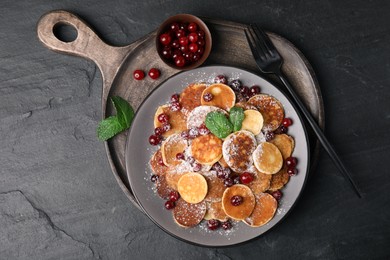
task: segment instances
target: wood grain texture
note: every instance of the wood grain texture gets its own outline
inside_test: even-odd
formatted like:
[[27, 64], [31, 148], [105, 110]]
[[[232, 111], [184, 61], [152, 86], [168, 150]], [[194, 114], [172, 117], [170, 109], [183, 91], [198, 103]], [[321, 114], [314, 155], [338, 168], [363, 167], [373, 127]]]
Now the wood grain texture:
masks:
[[[390, 90], [390, 25], [388, 21], [389, 1], [290, 1], [204, 1], [114, 1], [87, 0], [78, 2], [67, 0], [54, 2], [46, 0], [26, 1], [14, 1], [4, 0], [0, 8], [0, 155], [0, 246], [1, 258], [8, 259], [208, 259], [294, 259], [387, 259], [390, 255], [388, 244], [390, 240], [390, 200], [388, 194], [390, 179], [387, 160], [390, 154], [389, 109]], [[42, 15], [55, 9], [64, 9], [77, 14], [95, 28], [103, 41], [116, 46], [126, 46], [154, 30], [168, 16], [184, 12], [243, 23], [255, 23], [288, 39], [303, 52], [315, 70], [323, 97], [326, 119], [326, 133], [358, 181], [365, 197], [360, 200], [347, 188], [344, 180], [325, 153], [321, 153], [318, 165], [308, 182], [298, 204], [282, 223], [258, 239], [236, 247], [219, 249], [194, 247], [168, 236], [150, 221], [130, 203], [113, 178], [103, 145], [97, 140], [95, 130], [98, 122], [102, 117], [102, 77], [95, 63], [82, 59], [58, 54], [48, 50], [36, 38], [36, 25]]]

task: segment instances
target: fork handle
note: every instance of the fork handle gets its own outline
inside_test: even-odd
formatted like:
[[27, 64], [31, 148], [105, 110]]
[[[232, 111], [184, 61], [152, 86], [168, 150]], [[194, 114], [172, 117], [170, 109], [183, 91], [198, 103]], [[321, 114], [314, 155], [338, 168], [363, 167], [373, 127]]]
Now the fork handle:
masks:
[[339, 170], [343, 175], [345, 179], [349, 181], [349, 183], [360, 199], [362, 196], [360, 190], [338, 155], [332, 146], [329, 142], [320, 128], [310, 113], [300, 99], [286, 78], [280, 73], [276, 74], [281, 81], [286, 87], [294, 100], [314, 131], [320, 141], [322, 145], [329, 155]]

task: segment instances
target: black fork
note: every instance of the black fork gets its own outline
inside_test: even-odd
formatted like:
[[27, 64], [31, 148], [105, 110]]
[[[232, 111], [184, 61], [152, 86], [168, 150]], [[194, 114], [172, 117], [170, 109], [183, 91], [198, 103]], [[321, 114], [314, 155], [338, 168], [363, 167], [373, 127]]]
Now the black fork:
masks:
[[322, 145], [344, 177], [349, 183], [359, 197], [361, 198], [361, 194], [357, 185], [330, 143], [329, 142], [322, 131], [298, 96], [281, 71], [281, 67], [283, 63], [283, 59], [275, 47], [266, 33], [255, 25], [251, 25], [245, 30], [245, 34], [252, 52], [252, 53], [259, 68], [263, 73], [270, 74], [274, 74], [277, 76], [287, 89], [312, 128], [320, 141]]

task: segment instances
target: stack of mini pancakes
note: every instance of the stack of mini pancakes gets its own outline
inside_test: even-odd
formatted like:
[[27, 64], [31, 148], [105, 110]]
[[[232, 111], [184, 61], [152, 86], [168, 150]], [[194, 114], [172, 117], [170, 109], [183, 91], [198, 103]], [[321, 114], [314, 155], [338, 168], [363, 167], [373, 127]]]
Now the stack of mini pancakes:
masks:
[[[181, 195], [173, 210], [173, 217], [177, 224], [183, 227], [192, 227], [197, 225], [204, 219], [216, 219], [220, 221], [234, 220], [243, 222], [252, 227], [258, 227], [264, 225], [272, 219], [278, 206], [278, 202], [270, 193], [284, 187], [290, 180], [284, 160], [292, 155], [294, 148], [294, 138], [286, 134], [275, 134], [272, 140], [266, 142], [265, 133], [274, 132], [281, 124], [285, 116], [282, 104], [275, 97], [265, 94], [259, 94], [252, 97], [246, 102], [236, 103], [236, 95], [229, 86], [220, 83], [208, 85], [204, 84], [192, 84], [185, 88], [180, 95], [181, 110], [177, 111], [170, 110], [169, 104], [157, 108], [154, 121], [155, 127], [162, 126], [157, 119], [159, 114], [164, 113], [169, 117], [170, 130], [163, 134], [164, 140], [161, 146], [153, 155], [150, 161], [152, 171], [159, 177], [156, 183], [156, 190], [161, 198], [168, 199], [171, 192], [176, 191]], [[194, 138], [187, 138], [182, 135], [182, 131], [196, 131], [203, 126], [208, 112], [219, 111], [228, 115], [229, 111], [233, 106], [243, 107], [245, 116], [241, 130], [232, 133], [224, 139], [220, 139], [211, 133], [199, 134]], [[248, 184], [235, 184], [229, 187], [224, 185], [224, 179], [217, 177], [217, 169], [222, 169], [237, 176], [246, 172], [252, 173], [253, 181]], [[231, 202], [231, 198], [238, 195], [244, 199], [240, 205], [234, 206]], [[207, 102], [202, 98], [205, 93], [212, 93], [213, 99]], [[185, 159], [176, 158], [177, 153], [182, 153]]]

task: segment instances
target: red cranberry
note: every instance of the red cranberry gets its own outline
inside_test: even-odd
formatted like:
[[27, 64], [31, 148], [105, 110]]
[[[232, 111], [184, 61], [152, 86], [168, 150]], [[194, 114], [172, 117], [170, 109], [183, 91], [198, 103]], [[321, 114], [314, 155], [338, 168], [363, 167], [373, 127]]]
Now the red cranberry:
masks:
[[230, 187], [234, 185], [234, 183], [233, 178], [229, 177], [224, 180], [224, 184], [226, 187]]
[[209, 102], [214, 98], [212, 97], [214, 97], [212, 93], [208, 92], [206, 92], [203, 96], [204, 101]]
[[217, 177], [221, 179], [226, 179], [225, 173], [224, 173], [223, 169], [219, 170], [218, 168], [217, 173]]
[[171, 36], [169, 34], [165, 33], [160, 35], [160, 40], [161, 44], [166, 45], [170, 44], [171, 40]]
[[160, 166], [165, 166], [165, 164], [162, 158], [159, 158], [158, 163]]
[[244, 199], [243, 198], [242, 196], [236, 195], [232, 197], [231, 200], [231, 204], [234, 206], [238, 206], [242, 204]]
[[184, 57], [185, 53], [189, 52], [189, 49], [188, 45], [181, 45], [179, 48], [179, 49], [183, 54]]
[[225, 176], [225, 179], [229, 177], [230, 177], [231, 173], [231, 169], [227, 167], [228, 168], [223, 168], [223, 172]]
[[209, 230], [215, 230], [219, 228], [220, 226], [220, 221], [216, 219], [210, 219], [209, 221], [208, 219], [207, 226]]
[[194, 53], [192, 59], [193, 62], [197, 62], [200, 58], [202, 56], [197, 53]]
[[249, 98], [251, 94], [250, 89], [246, 86], [242, 86], [240, 90], [240, 92], [245, 98]]
[[164, 131], [164, 132], [168, 132], [171, 128], [171, 125], [169, 123], [165, 123], [165, 125], [164, 123], [162, 127]]
[[167, 210], [171, 210], [175, 207], [175, 203], [172, 201], [169, 200], [165, 202], [165, 207]]
[[295, 168], [297, 164], [297, 159], [294, 157], [287, 157], [285, 163], [286, 161], [286, 166], [289, 168]]
[[233, 180], [234, 184], [240, 184], [241, 182], [240, 176], [237, 175], [233, 177]]
[[157, 118], [160, 123], [167, 123], [169, 120], [169, 116], [167, 114], [163, 113], [162, 113], [160, 114], [159, 114]]
[[180, 29], [176, 31], [176, 37], [179, 39], [182, 37], [186, 36], [186, 34], [184, 30]]
[[248, 100], [240, 93], [235, 92], [236, 96], [236, 102], [244, 102]]
[[232, 80], [230, 83], [230, 86], [234, 91], [239, 92], [240, 92], [242, 85], [241, 81], [237, 80], [239, 79], [234, 79], [236, 80]]
[[180, 46], [179, 40], [176, 39], [172, 41], [171, 46], [173, 49], [178, 49]]
[[154, 130], [154, 134], [157, 136], [159, 136], [163, 134], [164, 132], [163, 128], [161, 127], [156, 127]]
[[230, 221], [228, 220], [224, 222], [222, 222], [222, 225], [221, 225], [224, 230], [228, 230], [232, 228], [232, 225]]
[[200, 46], [204, 46], [205, 44], [205, 40], [201, 38], [197, 40], [199, 41], [195, 42]]
[[188, 26], [188, 28], [187, 26], [188, 31], [192, 32], [196, 32], [198, 28], [197, 24], [193, 22], [191, 22]]
[[202, 165], [198, 163], [194, 163], [193, 167], [193, 171], [196, 172], [200, 171], [202, 167]]
[[159, 178], [158, 175], [153, 174], [151, 177], [151, 180], [153, 183], [157, 182]]
[[219, 75], [215, 77], [214, 82], [217, 83], [227, 84], [227, 78], [223, 75]]
[[170, 104], [170, 109], [173, 111], [179, 111], [181, 108], [181, 106], [179, 102], [174, 102]]
[[200, 135], [206, 135], [210, 133], [210, 131], [203, 123], [198, 129]]
[[184, 54], [185, 60], [189, 62], [192, 62], [193, 60], [194, 53], [192, 52], [188, 52]]
[[265, 137], [266, 141], [270, 141], [274, 139], [275, 135], [274, 132], [267, 132], [265, 135]]
[[283, 125], [280, 125], [275, 131], [275, 133], [279, 134], [283, 134], [287, 133], [288, 129], [288, 128]]
[[180, 194], [176, 191], [171, 191], [169, 195], [169, 200], [173, 202], [177, 201], [180, 197]]
[[193, 139], [199, 136], [199, 130], [196, 128], [193, 128], [189, 129], [189, 138], [192, 139]]
[[133, 73], [133, 75], [134, 79], [138, 80], [142, 80], [145, 76], [145, 73], [141, 70], [135, 70]]
[[186, 62], [184, 57], [183, 56], [179, 56], [175, 58], [174, 61], [176, 66], [181, 67], [185, 66]]
[[282, 122], [282, 125], [286, 127], [288, 127], [292, 125], [292, 119], [288, 118], [284, 118]]
[[184, 160], [185, 158], [184, 154], [182, 153], [177, 153], [176, 155], [176, 159], [179, 160]]
[[185, 36], [183, 36], [179, 38], [179, 41], [180, 45], [184, 46], [182, 45], [188, 45], [189, 41], [187, 37]]
[[201, 56], [202, 56], [204, 52], [204, 48], [199, 46], [198, 47], [196, 51], [196, 53], [197, 53]]
[[151, 68], [148, 73], [149, 77], [153, 79], [156, 79], [160, 77], [160, 72], [159, 70], [155, 68]]
[[188, 28], [188, 23], [186, 22], [182, 22], [181, 24], [180, 22], [179, 28], [182, 30], [186, 31], [188, 29], [187, 26]]
[[216, 162], [212, 167], [213, 170], [216, 171], [221, 171], [223, 169], [221, 165], [219, 164], [221, 163]]
[[173, 51], [172, 55], [172, 59], [174, 59], [174, 60], [178, 57], [184, 56], [183, 55], [182, 51], [181, 51], [178, 49], [177, 49]]
[[204, 38], [205, 36], [205, 32], [202, 30], [198, 30], [197, 33], [199, 37]]
[[167, 47], [165, 47], [161, 52], [162, 56], [166, 59], [171, 59], [172, 57], [172, 52], [171, 48]]
[[171, 104], [172, 103], [176, 103], [179, 102], [180, 95], [176, 93], [172, 95], [170, 99]]
[[184, 130], [186, 131], [181, 132], [181, 137], [186, 140], [190, 139], [189, 138], [189, 135], [188, 130]]
[[255, 85], [250, 88], [250, 92], [252, 96], [255, 95], [260, 94], [261, 90], [259, 86]]
[[161, 140], [158, 136], [154, 135], [151, 135], [149, 138], [149, 143], [152, 145], [157, 145], [159, 144]]
[[193, 32], [194, 33], [190, 33], [188, 36], [188, 40], [193, 43], [196, 43], [198, 40], [198, 36], [197, 34]]
[[282, 197], [283, 195], [281, 191], [279, 190], [275, 190], [277, 191], [273, 191], [271, 194], [275, 199], [279, 201]]
[[287, 172], [290, 177], [296, 175], [298, 172], [299, 171], [295, 168], [289, 168], [288, 167]]
[[198, 45], [195, 43], [191, 43], [189, 46], [189, 50], [193, 53], [197, 52], [199, 49]]
[[179, 24], [175, 22], [170, 25], [170, 29], [171, 31], [175, 31], [179, 30]]
[[245, 172], [241, 174], [240, 177], [241, 183], [246, 184], [248, 184], [253, 181], [253, 176], [252, 174], [248, 172]]

